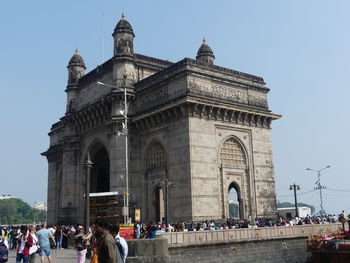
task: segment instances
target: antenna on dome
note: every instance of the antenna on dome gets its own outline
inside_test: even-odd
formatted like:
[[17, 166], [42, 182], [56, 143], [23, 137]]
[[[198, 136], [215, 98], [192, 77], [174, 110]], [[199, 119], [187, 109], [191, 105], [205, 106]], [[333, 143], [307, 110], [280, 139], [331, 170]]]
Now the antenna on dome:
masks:
[[103, 64], [104, 60], [104, 13], [102, 13], [101, 16], [102, 31], [101, 36], [102, 40], [101, 38], [102, 41], [101, 42], [101, 65]]

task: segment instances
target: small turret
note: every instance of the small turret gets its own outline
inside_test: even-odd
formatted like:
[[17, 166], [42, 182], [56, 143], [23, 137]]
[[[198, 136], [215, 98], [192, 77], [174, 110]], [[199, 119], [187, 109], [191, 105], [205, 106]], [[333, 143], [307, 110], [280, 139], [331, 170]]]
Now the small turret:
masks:
[[74, 54], [70, 60], [67, 66], [68, 70], [68, 83], [66, 91], [67, 95], [67, 103], [66, 112], [68, 112], [74, 109], [77, 95], [77, 89], [79, 80], [85, 73], [85, 68], [86, 70], [85, 64], [83, 59], [80, 55], [78, 51], [78, 49], [76, 49]]
[[122, 18], [121, 19], [117, 24], [112, 35], [114, 39], [114, 56], [119, 55], [133, 55], [134, 51], [133, 46], [133, 42], [135, 35], [132, 28], [130, 24], [126, 19], [124, 14], [122, 14]]
[[80, 55], [78, 51], [76, 48], [75, 53], [70, 60], [67, 67], [68, 69], [68, 86], [72, 85], [76, 85], [78, 84], [78, 80], [85, 74], [85, 68], [86, 70], [85, 64], [83, 59]]
[[204, 37], [203, 40], [202, 44], [198, 50], [196, 58], [196, 60], [204, 62], [210, 64], [211, 66], [214, 62], [215, 57], [213, 52], [209, 45], [207, 43]]
[[116, 85], [121, 85], [125, 82], [124, 75], [128, 75], [128, 82], [134, 82], [137, 76], [136, 74], [135, 65], [134, 50], [133, 43], [135, 35], [132, 28], [130, 24], [126, 19], [123, 13], [121, 18], [117, 24], [112, 35], [114, 39], [114, 48], [113, 71], [113, 80]]

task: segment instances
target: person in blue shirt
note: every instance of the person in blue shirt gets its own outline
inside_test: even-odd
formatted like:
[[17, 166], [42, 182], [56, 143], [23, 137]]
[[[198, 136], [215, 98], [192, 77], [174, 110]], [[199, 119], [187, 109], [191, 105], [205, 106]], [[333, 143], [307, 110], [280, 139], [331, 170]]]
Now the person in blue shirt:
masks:
[[48, 259], [49, 263], [52, 263], [51, 250], [50, 244], [50, 240], [51, 238], [53, 242], [55, 245], [55, 240], [52, 232], [48, 229], [47, 230], [46, 224], [42, 224], [41, 227], [41, 231], [40, 229], [37, 233], [37, 235], [39, 242], [40, 252], [39, 254], [41, 259], [41, 263], [43, 263], [45, 259], [45, 255]]

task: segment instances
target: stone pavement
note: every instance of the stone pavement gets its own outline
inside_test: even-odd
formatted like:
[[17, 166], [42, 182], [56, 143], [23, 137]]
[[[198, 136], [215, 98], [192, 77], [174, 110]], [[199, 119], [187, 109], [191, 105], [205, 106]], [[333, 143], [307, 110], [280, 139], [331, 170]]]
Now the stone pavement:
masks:
[[[53, 262], [56, 263], [76, 263], [77, 259], [75, 250], [71, 249], [62, 249], [60, 250], [52, 250], [53, 252]], [[16, 252], [14, 251], [10, 251], [10, 258], [8, 262], [9, 263], [15, 263]], [[35, 262], [38, 263], [40, 263], [39, 255], [37, 254]], [[86, 260], [86, 263], [91, 262], [88, 260]], [[48, 262], [47, 260], [44, 262]]]

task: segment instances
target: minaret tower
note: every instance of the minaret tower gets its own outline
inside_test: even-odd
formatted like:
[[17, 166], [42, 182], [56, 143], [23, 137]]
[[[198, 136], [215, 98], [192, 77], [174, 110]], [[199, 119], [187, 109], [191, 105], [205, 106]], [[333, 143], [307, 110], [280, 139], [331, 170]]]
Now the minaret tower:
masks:
[[135, 35], [132, 28], [130, 24], [126, 19], [123, 13], [120, 20], [117, 24], [112, 35], [114, 39], [114, 60], [113, 79], [117, 85], [121, 85], [124, 81], [132, 82], [136, 81], [135, 66], [134, 51], [134, 47], [133, 43]]
[[209, 45], [207, 43], [204, 37], [203, 40], [202, 44], [198, 50], [196, 58], [196, 60], [201, 61], [207, 63], [211, 65], [213, 65], [215, 57], [213, 52]]
[[77, 95], [77, 91], [79, 79], [85, 74], [85, 68], [86, 70], [85, 64], [83, 59], [80, 55], [78, 51], [78, 49], [76, 49], [74, 54], [70, 60], [67, 67], [68, 69], [68, 83], [66, 91], [67, 95], [67, 107], [66, 111], [67, 113], [71, 111], [75, 106], [75, 102]]

